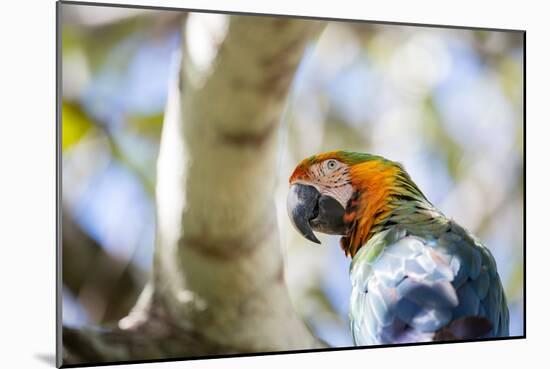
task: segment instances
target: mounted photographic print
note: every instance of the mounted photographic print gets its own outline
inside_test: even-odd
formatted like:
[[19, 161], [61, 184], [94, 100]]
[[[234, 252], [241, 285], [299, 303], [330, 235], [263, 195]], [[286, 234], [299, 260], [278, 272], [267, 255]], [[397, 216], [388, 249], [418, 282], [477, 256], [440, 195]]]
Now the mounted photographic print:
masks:
[[524, 138], [525, 31], [509, 30], [223, 12], [61, 1], [58, 5], [58, 365], [72, 366], [194, 359], [519, 338], [525, 337]]

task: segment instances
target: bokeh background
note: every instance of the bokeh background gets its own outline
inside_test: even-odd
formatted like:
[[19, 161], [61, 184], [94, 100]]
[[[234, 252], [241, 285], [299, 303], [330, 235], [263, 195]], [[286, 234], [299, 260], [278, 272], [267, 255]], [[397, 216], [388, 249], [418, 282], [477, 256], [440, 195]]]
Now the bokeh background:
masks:
[[[348, 326], [349, 262], [338, 247], [338, 237], [319, 235], [323, 245], [318, 247], [299, 236], [289, 223], [285, 209], [288, 177], [300, 159], [323, 150], [344, 149], [375, 153], [403, 163], [415, 181], [434, 204], [485, 242], [494, 254], [505, 289], [511, 313], [510, 335], [523, 335], [524, 148], [523, 143], [523, 34], [518, 32], [487, 31], [330, 21], [318, 40], [309, 44], [291, 89], [281, 124], [276, 198], [283, 253], [286, 261], [286, 277], [293, 303], [308, 325], [321, 337], [334, 346], [352, 346]], [[174, 55], [180, 49], [182, 22], [188, 17], [186, 12], [138, 10], [63, 4], [62, 15], [62, 171], [63, 324], [73, 326], [109, 324], [121, 318], [132, 307], [151, 270], [154, 244], [155, 215], [154, 210], [155, 167], [169, 80], [178, 76]]]

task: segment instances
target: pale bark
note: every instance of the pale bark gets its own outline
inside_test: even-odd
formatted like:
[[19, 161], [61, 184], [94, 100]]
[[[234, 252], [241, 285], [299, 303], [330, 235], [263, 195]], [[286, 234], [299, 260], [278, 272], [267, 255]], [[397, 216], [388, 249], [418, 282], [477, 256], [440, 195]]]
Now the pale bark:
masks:
[[[320, 25], [315, 21], [266, 17], [231, 16], [225, 28], [222, 19], [206, 18], [226, 16], [200, 15], [206, 23], [190, 19], [190, 32], [204, 32], [211, 44], [206, 53], [193, 49], [194, 41], [184, 37], [180, 84], [171, 89], [161, 141], [157, 177], [157, 231], [153, 277], [131, 314], [120, 322], [119, 329], [106, 333], [68, 330], [64, 333], [68, 360], [100, 361], [127, 360], [229, 353], [306, 349], [322, 346], [293, 310], [284, 279], [284, 266], [279, 242], [275, 206], [273, 197], [278, 146], [277, 133], [286, 96], [307, 42], [321, 30]], [[69, 342], [79, 342], [70, 348]], [[80, 353], [80, 346], [88, 348]]]

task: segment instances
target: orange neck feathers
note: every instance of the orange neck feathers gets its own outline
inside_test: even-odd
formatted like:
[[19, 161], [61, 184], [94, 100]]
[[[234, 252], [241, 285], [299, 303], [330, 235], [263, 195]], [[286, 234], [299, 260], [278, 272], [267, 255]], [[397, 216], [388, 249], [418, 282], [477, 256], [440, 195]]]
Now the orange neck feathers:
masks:
[[357, 190], [355, 198], [352, 198], [348, 211], [344, 218], [345, 222], [350, 223], [351, 234], [341, 239], [341, 246], [347, 256], [353, 257], [360, 247], [367, 242], [369, 238], [373, 235], [371, 231], [373, 227], [388, 217], [392, 209], [391, 204], [389, 200], [398, 190], [396, 185], [397, 177], [401, 170], [398, 166], [377, 160], [370, 160], [351, 166], [350, 172], [353, 186]]

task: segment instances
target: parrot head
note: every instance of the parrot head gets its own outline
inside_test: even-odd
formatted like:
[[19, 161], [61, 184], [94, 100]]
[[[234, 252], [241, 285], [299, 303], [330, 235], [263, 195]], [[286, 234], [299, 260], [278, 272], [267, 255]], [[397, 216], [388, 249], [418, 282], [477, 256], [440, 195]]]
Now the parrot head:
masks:
[[345, 151], [332, 151], [309, 157], [300, 162], [289, 179], [290, 188], [287, 199], [287, 210], [292, 223], [299, 233], [312, 242], [320, 243], [313, 231], [341, 236], [340, 245], [347, 255], [353, 257], [359, 248], [382, 226], [392, 223], [391, 215], [393, 210], [409, 202], [428, 201], [408, 175], [400, 164], [375, 155]]

